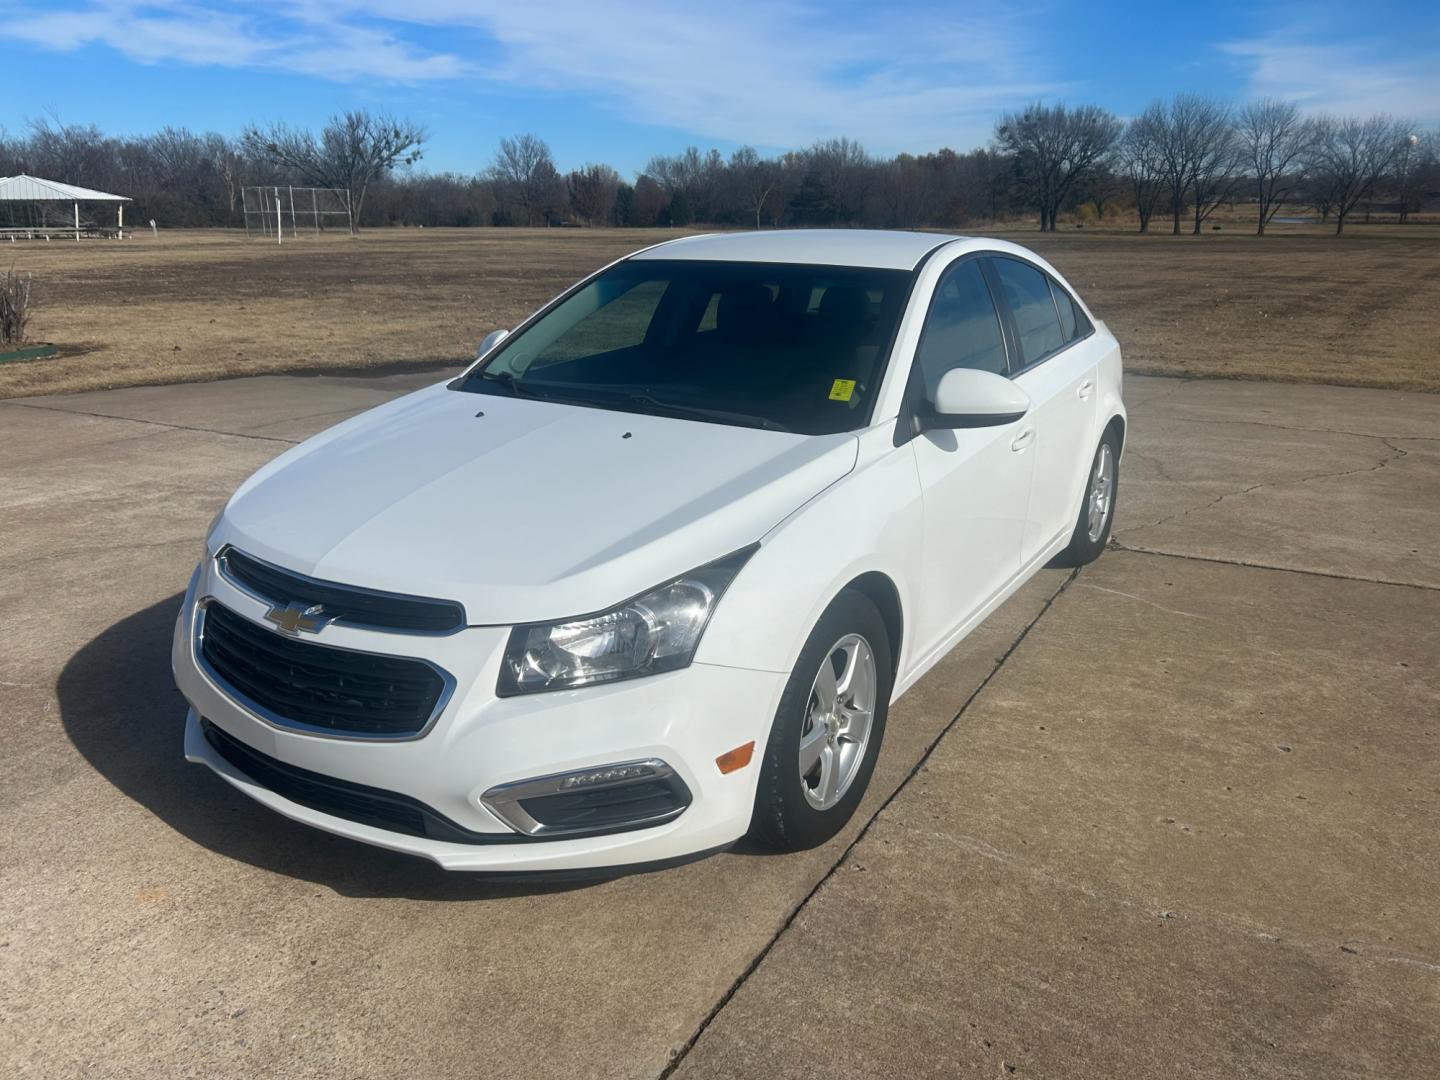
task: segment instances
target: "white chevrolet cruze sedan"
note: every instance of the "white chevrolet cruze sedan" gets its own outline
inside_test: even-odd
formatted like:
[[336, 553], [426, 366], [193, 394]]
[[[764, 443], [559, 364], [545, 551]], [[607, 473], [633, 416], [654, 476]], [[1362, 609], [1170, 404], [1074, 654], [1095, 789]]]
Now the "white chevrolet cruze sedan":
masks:
[[862, 799], [880, 750], [889, 706], [1035, 571], [1055, 559], [1074, 566], [1098, 557], [1110, 534], [1125, 427], [1119, 346], [1058, 273], [1026, 249], [1005, 242], [911, 232], [785, 231], [686, 237], [638, 252], [584, 280], [509, 333], [492, 333], [466, 373], [350, 419], [279, 456], [242, 485], [213, 524], [178, 618], [173, 673], [189, 704], [184, 753], [258, 801], [302, 823], [459, 869], [552, 872], [668, 863], [726, 847], [748, 832], [783, 850], [810, 847], [837, 833]]

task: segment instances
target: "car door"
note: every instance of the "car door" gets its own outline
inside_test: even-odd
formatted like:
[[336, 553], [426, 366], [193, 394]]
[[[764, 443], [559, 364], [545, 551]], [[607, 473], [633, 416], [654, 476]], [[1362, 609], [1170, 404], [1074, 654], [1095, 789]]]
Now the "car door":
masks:
[[[1078, 321], [1085, 319], [1066, 291], [1038, 266], [1011, 256], [988, 255], [987, 268], [1003, 313], [1011, 326], [1012, 352], [1018, 352], [1019, 365], [1013, 379], [1031, 398], [1033, 408], [1022, 423], [1033, 431], [1034, 469], [1021, 552], [1022, 564], [1035, 560], [1056, 537], [1073, 529], [1095, 441], [1097, 356], [1080, 335]], [[1092, 331], [1087, 320], [1084, 324], [1087, 338]]]
[[[910, 439], [920, 483], [924, 510], [922, 587], [916, 607], [916, 642], [921, 655], [942, 643], [1018, 575], [1033, 462], [1027, 419], [1001, 426], [927, 430]], [[959, 259], [945, 271], [934, 290], [915, 355], [908, 395], [914, 409], [931, 399], [941, 376], [954, 367], [970, 367], [1007, 375], [1010, 363], [1000, 316], [978, 256]]]

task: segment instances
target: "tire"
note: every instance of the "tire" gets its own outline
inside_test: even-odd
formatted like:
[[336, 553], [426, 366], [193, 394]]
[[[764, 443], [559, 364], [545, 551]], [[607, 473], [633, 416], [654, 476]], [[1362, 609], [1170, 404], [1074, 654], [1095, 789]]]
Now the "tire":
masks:
[[[1051, 565], [1076, 567], [1086, 565], [1096, 560], [1104, 550], [1108, 542], [1113, 522], [1120, 477], [1119, 439], [1112, 427], [1103, 435], [1089, 469], [1084, 496], [1074, 530], [1068, 545], [1053, 561]], [[1098, 531], [1094, 527], [1091, 512], [1095, 504], [1097, 484], [1104, 483], [1102, 458], [1109, 453], [1109, 472]]]
[[[883, 738], [893, 677], [889, 638], [883, 618], [872, 601], [857, 591], [845, 589], [825, 610], [802, 650], [779, 703], [763, 758], [750, 834], [777, 850], [794, 851], [814, 847], [833, 837], [851, 819], [869, 783]], [[847, 732], [859, 733], [867, 670], [873, 690], [873, 704], [862, 737], [846, 739]], [[836, 683], [838, 708], [824, 709], [822, 698], [827, 680]], [[803, 776], [801, 764], [802, 739], [812, 768]], [[822, 678], [822, 664], [829, 663], [833, 679]], [[845, 708], [846, 694], [859, 709]]]

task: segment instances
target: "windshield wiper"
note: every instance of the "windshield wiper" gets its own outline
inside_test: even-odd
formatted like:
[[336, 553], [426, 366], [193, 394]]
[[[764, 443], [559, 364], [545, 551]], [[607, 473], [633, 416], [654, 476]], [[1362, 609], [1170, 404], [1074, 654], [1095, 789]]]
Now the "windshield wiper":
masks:
[[624, 398], [629, 404], [641, 406], [644, 410], [652, 413], [728, 422], [780, 432], [789, 433], [790, 429], [768, 418], [751, 414], [661, 401], [648, 393], [631, 393]]
[[478, 378], [485, 381], [495, 383], [506, 388], [512, 397], [526, 397], [543, 398], [547, 396], [531, 387], [525, 385], [510, 372], [506, 371], [492, 372], [486, 370], [478, 373]]

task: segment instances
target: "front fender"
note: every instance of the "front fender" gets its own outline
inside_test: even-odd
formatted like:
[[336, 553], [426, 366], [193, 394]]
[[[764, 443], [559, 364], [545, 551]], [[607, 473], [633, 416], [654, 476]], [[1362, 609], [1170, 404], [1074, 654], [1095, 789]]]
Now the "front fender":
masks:
[[[918, 581], [923, 509], [911, 447], [893, 447], [893, 424], [861, 432], [859, 459], [853, 471], [802, 506], [768, 533], [719, 604], [697, 652], [696, 662], [789, 673], [824, 610], [846, 585], [864, 573], [878, 572], [891, 580], [900, 598], [902, 625], [908, 626], [913, 582]], [[907, 662], [903, 651], [896, 665], [897, 681]], [[910, 634], [902, 635], [903, 649], [908, 652]]]

